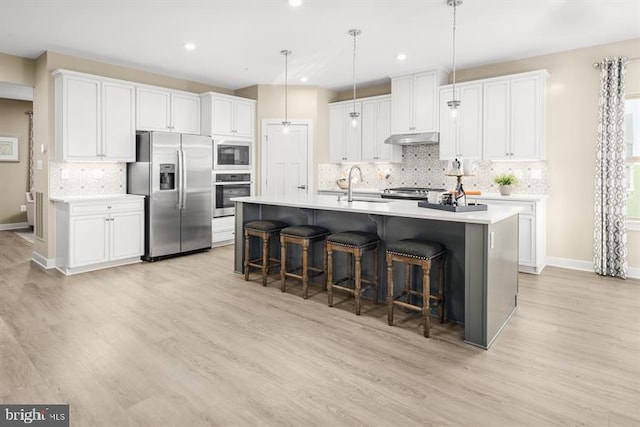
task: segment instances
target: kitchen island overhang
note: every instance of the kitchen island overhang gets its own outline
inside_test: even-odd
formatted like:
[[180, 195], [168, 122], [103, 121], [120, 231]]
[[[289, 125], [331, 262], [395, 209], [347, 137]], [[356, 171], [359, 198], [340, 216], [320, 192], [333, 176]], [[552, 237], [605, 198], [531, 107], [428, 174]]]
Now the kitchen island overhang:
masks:
[[[517, 307], [518, 279], [518, 208], [503, 206], [490, 206], [488, 211], [456, 213], [418, 207], [416, 201], [388, 201], [379, 199], [353, 202], [339, 201], [333, 196], [307, 195], [295, 197], [272, 197], [264, 196], [236, 198], [235, 249], [234, 271], [242, 273], [244, 250], [243, 223], [259, 219], [278, 219], [292, 225], [310, 224], [328, 228], [332, 233], [350, 230], [357, 230], [377, 233], [385, 244], [407, 238], [427, 239], [443, 243], [448, 249], [445, 267], [445, 309], [449, 320], [464, 324], [464, 342], [486, 349], [492, 344]], [[378, 296], [383, 300], [386, 292], [386, 266], [382, 261], [379, 266], [380, 287]]]

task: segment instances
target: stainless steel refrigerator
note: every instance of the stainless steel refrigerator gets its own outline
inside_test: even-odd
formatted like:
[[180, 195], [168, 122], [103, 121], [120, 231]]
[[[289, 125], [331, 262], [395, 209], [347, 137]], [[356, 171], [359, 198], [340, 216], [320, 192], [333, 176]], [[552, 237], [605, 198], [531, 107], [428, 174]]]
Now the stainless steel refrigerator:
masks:
[[136, 162], [127, 164], [127, 193], [145, 195], [145, 252], [143, 259], [148, 260], [210, 248], [212, 243], [212, 140], [205, 136], [159, 132], [138, 132], [136, 139]]

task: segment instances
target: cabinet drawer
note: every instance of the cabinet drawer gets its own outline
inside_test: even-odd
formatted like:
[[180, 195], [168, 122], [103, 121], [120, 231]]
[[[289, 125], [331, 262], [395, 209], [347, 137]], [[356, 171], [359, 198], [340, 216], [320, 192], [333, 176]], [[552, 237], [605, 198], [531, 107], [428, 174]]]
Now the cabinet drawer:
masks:
[[75, 203], [70, 205], [70, 214], [75, 215], [116, 212], [143, 210], [143, 200], [128, 200], [126, 201], [104, 201], [88, 203]]
[[517, 201], [507, 201], [491, 199], [472, 198], [482, 204], [498, 206], [508, 206], [519, 207], [523, 209], [522, 213], [535, 214], [535, 202]]
[[235, 237], [235, 233], [233, 229], [229, 230], [213, 230], [212, 241], [215, 242], [219, 242], [233, 240]]
[[213, 218], [212, 222], [212, 226], [213, 230], [226, 230], [235, 228], [235, 216], [226, 216], [224, 217], [219, 217]]

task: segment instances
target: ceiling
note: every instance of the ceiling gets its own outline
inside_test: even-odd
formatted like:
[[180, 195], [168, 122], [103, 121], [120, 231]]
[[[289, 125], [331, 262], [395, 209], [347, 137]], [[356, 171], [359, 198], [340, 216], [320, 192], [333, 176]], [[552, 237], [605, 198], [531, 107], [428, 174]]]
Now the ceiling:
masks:
[[[0, 52], [34, 59], [45, 51], [54, 51], [205, 83], [234, 90], [256, 84], [284, 84], [284, 57], [279, 52], [285, 48], [294, 51], [289, 58], [289, 84], [301, 84], [298, 79], [305, 75], [309, 80], [305, 84], [341, 90], [352, 86], [353, 39], [348, 34], [348, 29], [357, 28], [363, 31], [357, 39], [357, 80], [359, 86], [381, 83], [389, 76], [424, 69], [440, 68], [450, 71], [452, 60], [452, 8], [446, 5], [446, 0], [304, 0], [301, 6], [293, 9], [282, 0], [0, 0]], [[466, 0], [458, 8], [457, 67], [464, 68], [631, 39], [640, 37], [640, 0]], [[193, 42], [198, 46], [193, 52], [184, 49], [185, 42]], [[394, 58], [404, 52], [408, 58], [401, 63]]]

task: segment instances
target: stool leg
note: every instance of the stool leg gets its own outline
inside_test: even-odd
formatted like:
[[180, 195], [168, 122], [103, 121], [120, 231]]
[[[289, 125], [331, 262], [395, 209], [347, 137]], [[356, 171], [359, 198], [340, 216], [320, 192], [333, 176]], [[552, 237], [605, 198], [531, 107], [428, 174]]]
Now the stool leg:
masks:
[[378, 305], [379, 301], [379, 297], [378, 293], [379, 289], [379, 259], [380, 253], [379, 255], [380, 250], [379, 246], [376, 245], [375, 249], [374, 250], [374, 304]]
[[285, 239], [282, 235], [280, 240], [281, 242], [281, 268], [280, 275], [282, 283], [281, 289], [282, 293], [286, 291], [286, 266], [285, 262], [286, 258], [286, 246], [287, 244]]
[[244, 258], [244, 271], [245, 281], [249, 281], [249, 253], [250, 255], [249, 246], [249, 235], [247, 231], [245, 231], [245, 237]]
[[362, 252], [360, 249], [355, 255], [355, 267], [354, 265], [355, 273], [355, 280], [354, 284], [355, 302], [356, 307], [355, 309], [356, 315], [360, 315], [361, 307], [361, 260]]
[[327, 260], [326, 241], [322, 244], [323, 250], [323, 270], [325, 277], [324, 284], [324, 288], [326, 291], [327, 287], [327, 280], [326, 280], [328, 275], [327, 272]]
[[269, 258], [269, 238], [268, 234], [262, 237], [263, 242], [262, 255], [262, 285], [265, 286], [267, 285], [268, 268]]
[[423, 320], [424, 336], [428, 338], [430, 335], [430, 282], [429, 275], [431, 263], [428, 259], [422, 264], [423, 274], [423, 290], [422, 294], [423, 298], [423, 303], [422, 310]]
[[409, 284], [410, 272], [410, 265], [407, 263], [403, 263], [403, 290], [405, 303], [409, 304], [410, 302]]
[[332, 265], [333, 265], [332, 258], [332, 248], [330, 244], [329, 244], [326, 251], [327, 257], [327, 264], [326, 283], [328, 298], [328, 306], [331, 307], [333, 306], [333, 298]]
[[303, 299], [308, 299], [308, 256], [309, 240], [305, 238], [302, 243], [302, 279], [303, 295]]
[[393, 310], [394, 306], [393, 301], [393, 288], [392, 265], [393, 261], [392, 260], [392, 255], [388, 252], [386, 255], [387, 273], [387, 300], [386, 298], [387, 305], [388, 323], [391, 327], [393, 324]]

